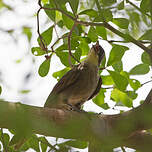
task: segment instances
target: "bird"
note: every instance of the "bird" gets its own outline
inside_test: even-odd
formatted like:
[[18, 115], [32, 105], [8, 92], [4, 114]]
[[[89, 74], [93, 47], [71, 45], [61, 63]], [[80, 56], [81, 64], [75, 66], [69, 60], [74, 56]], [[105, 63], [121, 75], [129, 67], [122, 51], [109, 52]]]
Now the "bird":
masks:
[[102, 80], [99, 74], [99, 70], [100, 64], [103, 59], [105, 55], [104, 49], [100, 46], [98, 40], [94, 46], [93, 44], [85, 60], [79, 64], [74, 66], [71, 70], [66, 73], [57, 83], [52, 90], [47, 99], [44, 105], [44, 107], [53, 108], [63, 108], [75, 110], [80, 110], [82, 106], [86, 101], [91, 99], [96, 96], [99, 92], [101, 87], [102, 81]]

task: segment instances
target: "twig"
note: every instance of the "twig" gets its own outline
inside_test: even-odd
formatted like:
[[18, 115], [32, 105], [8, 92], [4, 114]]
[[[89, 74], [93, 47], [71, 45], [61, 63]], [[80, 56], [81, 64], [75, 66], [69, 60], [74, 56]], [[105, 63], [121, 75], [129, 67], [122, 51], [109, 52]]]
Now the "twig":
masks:
[[72, 64], [71, 57], [79, 63], [80, 63], [73, 55], [71, 51], [71, 36], [74, 29], [77, 25], [77, 22], [74, 22], [74, 24], [71, 29], [68, 35], [68, 43], [69, 55], [68, 60], [71, 67], [74, 66]]
[[54, 51], [55, 53], [54, 48], [54, 47], [60, 40], [65, 38], [69, 36], [67, 35], [63, 35], [63, 36], [58, 38], [51, 47], [53, 53]]
[[152, 18], [152, 16], [148, 14], [143, 11], [141, 10], [143, 9], [141, 9], [133, 3], [131, 1], [127, 0], [126, 1], [126, 2], [133, 6], [135, 8], [140, 12], [151, 18]]
[[67, 13], [59, 8], [50, 8], [42, 7], [42, 9], [49, 10], [55, 10], [60, 12], [68, 17], [73, 20], [76, 21], [77, 19]]
[[115, 87], [104, 87], [106, 88], [102, 87], [100, 88], [103, 89], [113, 89]]
[[[128, 43], [128, 41], [123, 41], [119, 40], [121, 41], [117, 40], [106, 40], [110, 43], [116, 42], [121, 43]], [[138, 40], [139, 42], [144, 44], [151, 43], [150, 41], [146, 41]]]
[[40, 31], [39, 18], [39, 14], [42, 8], [41, 1], [42, 0], [39, 0], [38, 3], [38, 4], [40, 7], [37, 12], [37, 32], [39, 36], [40, 40], [40, 48], [41, 46], [43, 50], [47, 52], [45, 53], [48, 53], [48, 50], [45, 44], [44, 43], [43, 37], [41, 36]]
[[152, 80], [148, 80], [150, 81], [147, 81], [142, 84], [141, 83], [141, 87], [146, 84], [150, 82], [152, 82]]

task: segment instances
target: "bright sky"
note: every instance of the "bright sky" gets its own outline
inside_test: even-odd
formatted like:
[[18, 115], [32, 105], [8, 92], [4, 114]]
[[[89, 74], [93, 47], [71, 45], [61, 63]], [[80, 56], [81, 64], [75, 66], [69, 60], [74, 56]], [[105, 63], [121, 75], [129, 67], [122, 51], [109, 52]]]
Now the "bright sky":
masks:
[[[0, 29], [13, 29], [11, 28], [18, 29], [17, 33], [12, 34], [16, 37], [17, 41], [16, 43], [9, 35], [0, 31], [0, 47], [1, 51], [0, 60], [0, 82], [2, 85], [2, 89], [3, 89], [1, 97], [8, 101], [21, 102], [27, 104], [38, 106], [43, 106], [44, 103], [51, 90], [57, 81], [52, 77], [52, 73], [63, 68], [58, 58], [53, 56], [51, 63], [50, 71], [48, 75], [43, 78], [38, 75], [38, 70], [39, 66], [45, 58], [43, 57], [34, 57], [31, 53], [30, 48], [37, 45], [36, 20], [36, 18], [32, 16], [36, 11], [38, 6], [36, 0], [26, 3], [23, 5], [22, 1], [14, 0], [11, 1], [7, 0], [5, 1], [15, 7], [15, 13], [9, 12], [7, 11], [0, 16]], [[143, 51], [139, 48], [132, 44], [129, 45], [130, 50], [126, 52], [123, 58], [124, 64], [124, 70], [129, 71], [133, 67], [141, 62], [140, 56]], [[33, 27], [34, 37], [33, 37], [31, 46], [28, 46], [26, 37], [21, 35], [21, 28], [20, 30], [21, 25]], [[84, 108], [87, 111], [103, 112], [105, 114], [117, 113], [119, 111], [114, 111], [111, 109], [106, 111], [97, 106], [90, 101], [85, 103]], [[144, 85], [141, 89], [138, 90], [138, 97], [134, 103], [135, 106], [139, 105], [139, 101], [145, 99], [145, 98], [152, 87], [152, 83]], [[143, 83], [151, 79], [152, 75], [152, 71], [146, 75], [133, 77], [141, 81]], [[108, 43], [104, 41], [100, 41], [100, 45], [105, 49], [106, 55], [108, 57], [111, 47]], [[24, 76], [30, 72], [33, 74], [32, 78], [27, 82], [24, 81]], [[106, 96], [106, 99], [111, 107], [115, 104], [110, 100], [110, 94], [109, 90]], [[31, 90], [31, 92], [27, 94], [20, 94], [18, 90], [27, 89]], [[33, 56], [36, 64], [32, 64], [31, 56]], [[21, 59], [24, 59], [18, 64], [14, 61]], [[46, 21], [41, 18], [41, 22], [43, 23]], [[1, 79], [3, 80], [1, 83]]]

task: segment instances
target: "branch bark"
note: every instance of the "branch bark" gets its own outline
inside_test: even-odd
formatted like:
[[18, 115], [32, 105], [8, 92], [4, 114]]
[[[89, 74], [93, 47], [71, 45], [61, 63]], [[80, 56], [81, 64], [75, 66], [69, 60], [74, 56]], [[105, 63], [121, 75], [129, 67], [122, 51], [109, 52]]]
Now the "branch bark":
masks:
[[[4, 102], [0, 102], [0, 115], [3, 116], [0, 120], [0, 127], [3, 128], [14, 129], [19, 132], [32, 132], [37, 134], [41, 134], [46, 136], [63, 137], [61, 138], [77, 139], [91, 142], [93, 141], [99, 145], [103, 150], [111, 148], [114, 148], [122, 146], [126, 146], [139, 149], [142, 149], [144, 145], [151, 148], [151, 145], [147, 146], [146, 141], [151, 143], [152, 137], [149, 135], [145, 135], [140, 131], [152, 128], [152, 89], [146, 98], [144, 103], [138, 107], [127, 112], [121, 114], [113, 115], [90, 114], [86, 112], [81, 112], [83, 113], [73, 111], [69, 111], [60, 109], [49, 108], [37, 107], [25, 105], [18, 103]], [[138, 141], [138, 135], [145, 141], [142, 147], [140, 141]]]

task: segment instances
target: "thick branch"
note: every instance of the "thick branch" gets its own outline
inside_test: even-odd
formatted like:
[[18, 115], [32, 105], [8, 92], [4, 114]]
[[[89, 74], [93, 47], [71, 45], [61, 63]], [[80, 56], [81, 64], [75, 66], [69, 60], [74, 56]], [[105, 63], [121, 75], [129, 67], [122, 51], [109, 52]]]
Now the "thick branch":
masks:
[[78, 112], [58, 109], [37, 107], [25, 105], [18, 103], [0, 102], [0, 115], [3, 116], [0, 120], [0, 127], [3, 128], [14, 129], [18, 131], [18, 132], [22, 132], [31, 131], [38, 134], [42, 134], [48, 136], [62, 137], [64, 138], [79, 139], [87, 141], [97, 141], [97, 143], [101, 143], [101, 145], [104, 149], [118, 147], [126, 144], [130, 143], [135, 132], [140, 131], [146, 129], [152, 128], [152, 89], [146, 99], [144, 104], [136, 108], [124, 113], [115, 115], [105, 115], [91, 114], [83, 112], [82, 113]]

